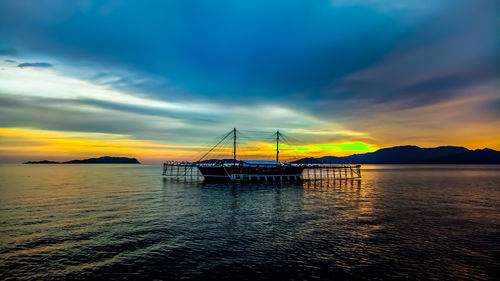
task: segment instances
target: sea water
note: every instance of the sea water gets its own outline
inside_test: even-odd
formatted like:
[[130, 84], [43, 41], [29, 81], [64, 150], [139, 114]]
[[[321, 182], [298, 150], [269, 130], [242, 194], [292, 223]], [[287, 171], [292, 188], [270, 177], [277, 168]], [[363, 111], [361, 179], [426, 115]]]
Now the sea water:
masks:
[[259, 279], [268, 280], [317, 280], [348, 279], [352, 280], [449, 279], [498, 279], [500, 267], [500, 166], [486, 165], [364, 165], [361, 180], [284, 183], [280, 185], [237, 183], [213, 184], [191, 179], [185, 181], [161, 177], [161, 166], [135, 165], [0, 165], [0, 280], [83, 280], [88, 279], [115, 280], [167, 280], [188, 279], [211, 280]]

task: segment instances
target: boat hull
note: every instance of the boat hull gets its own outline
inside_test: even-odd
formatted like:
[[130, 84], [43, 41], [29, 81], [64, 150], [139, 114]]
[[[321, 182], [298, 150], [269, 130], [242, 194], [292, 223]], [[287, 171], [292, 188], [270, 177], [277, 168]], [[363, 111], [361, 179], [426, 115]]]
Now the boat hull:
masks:
[[253, 167], [231, 166], [199, 166], [198, 168], [203, 176], [208, 180], [220, 181], [229, 180], [233, 180], [239, 178], [244, 178], [249, 179], [249, 176], [254, 178], [273, 177], [280, 177], [284, 178], [293, 177], [295, 178], [300, 177], [304, 169], [303, 167], [297, 166], [289, 166], [267, 167]]

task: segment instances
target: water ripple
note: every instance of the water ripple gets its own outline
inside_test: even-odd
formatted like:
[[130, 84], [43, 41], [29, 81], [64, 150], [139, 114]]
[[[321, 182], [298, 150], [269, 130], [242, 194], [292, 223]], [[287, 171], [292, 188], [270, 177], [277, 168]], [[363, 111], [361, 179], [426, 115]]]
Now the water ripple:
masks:
[[0, 170], [0, 272], [0, 279], [35, 280], [177, 280], [181, 279], [218, 280], [252, 279], [271, 280], [301, 280], [350, 279], [361, 280], [444, 279], [479, 280], [496, 279], [500, 268], [498, 244], [500, 240], [500, 169], [480, 166], [444, 166], [440, 168], [424, 166], [367, 166], [361, 181], [314, 182], [277, 186], [265, 184], [208, 184], [161, 179], [158, 174], [160, 167], [150, 166], [98, 165], [53, 166], [1, 165]]

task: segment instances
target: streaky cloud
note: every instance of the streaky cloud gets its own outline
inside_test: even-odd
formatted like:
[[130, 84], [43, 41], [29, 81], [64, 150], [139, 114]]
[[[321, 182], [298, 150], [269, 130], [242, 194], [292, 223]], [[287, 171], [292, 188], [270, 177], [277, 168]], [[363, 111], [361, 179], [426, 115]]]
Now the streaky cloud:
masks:
[[53, 67], [53, 65], [49, 63], [43, 62], [37, 62], [33, 63], [22, 63], [18, 64], [18, 67], [22, 68], [26, 67], [30, 67], [45, 68]]
[[[44, 130], [95, 132], [127, 135], [131, 138], [170, 142], [198, 143], [228, 128], [287, 130], [310, 143], [354, 142], [359, 141], [380, 146], [410, 144], [433, 146], [445, 144], [497, 147], [500, 107], [498, 65], [499, 51], [497, 25], [499, 2], [495, 0], [414, 0], [402, 1], [380, 0], [256, 1], [142, 1], [101, 1], [69, 2], [47, 1], [41, 14], [36, 1], [0, 1], [0, 125], [36, 128]], [[56, 67], [32, 65], [52, 62]]]

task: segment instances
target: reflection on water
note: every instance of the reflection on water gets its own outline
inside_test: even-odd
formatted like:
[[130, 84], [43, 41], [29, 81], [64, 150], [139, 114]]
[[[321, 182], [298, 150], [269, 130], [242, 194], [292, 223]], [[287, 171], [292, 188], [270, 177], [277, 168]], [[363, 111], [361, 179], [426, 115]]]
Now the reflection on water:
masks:
[[334, 279], [495, 279], [500, 267], [498, 245], [500, 238], [500, 166], [439, 166], [405, 165], [364, 166], [362, 180], [293, 183], [280, 185], [235, 183], [217, 184], [167, 179], [160, 176], [161, 168], [157, 166], [114, 165], [1, 165], [0, 173], [0, 279], [25, 279], [30, 280], [53, 279], [229, 279]]

